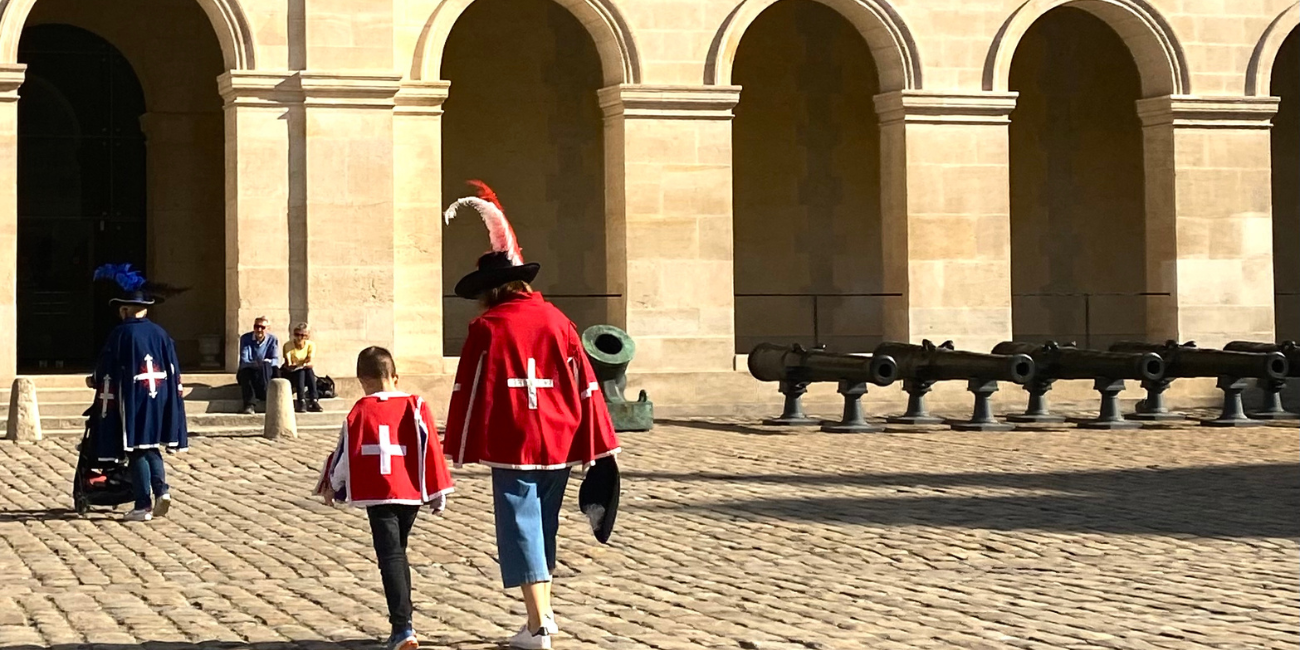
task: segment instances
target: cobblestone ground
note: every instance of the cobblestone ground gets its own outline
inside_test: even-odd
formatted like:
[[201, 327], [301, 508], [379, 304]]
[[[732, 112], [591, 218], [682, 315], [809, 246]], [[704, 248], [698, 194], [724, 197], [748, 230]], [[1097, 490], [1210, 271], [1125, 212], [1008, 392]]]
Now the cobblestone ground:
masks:
[[[625, 435], [623, 511], [611, 546], [595, 544], [576, 509], [576, 479], [565, 507], [555, 604], [562, 629], [556, 648], [886, 649], [891, 648], [1296, 648], [1300, 641], [1300, 475], [1295, 428], [971, 434], [944, 431], [836, 436], [808, 430], [778, 431], [735, 421], [668, 422], [650, 434]], [[167, 520], [127, 525], [105, 509], [83, 518], [67, 511], [75, 441], [61, 438], [30, 446], [0, 441], [0, 648], [182, 648], [370, 648], [387, 633], [382, 594], [363, 512], [325, 507], [307, 496], [316, 467], [334, 440], [317, 435], [277, 443], [257, 438], [199, 438], [189, 453], [167, 459], [177, 504]], [[412, 538], [417, 630], [429, 648], [490, 649], [520, 625], [523, 606], [499, 587], [485, 471], [466, 469], [447, 515], [420, 519]]]

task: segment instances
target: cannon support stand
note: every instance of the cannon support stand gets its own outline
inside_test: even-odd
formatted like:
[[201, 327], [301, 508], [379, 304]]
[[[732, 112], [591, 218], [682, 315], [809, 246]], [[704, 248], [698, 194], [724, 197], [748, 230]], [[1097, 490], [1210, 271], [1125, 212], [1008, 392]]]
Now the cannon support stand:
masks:
[[793, 380], [779, 381], [779, 390], [784, 396], [783, 412], [779, 417], [763, 420], [763, 425], [774, 426], [803, 426], [820, 424], [820, 420], [807, 417], [804, 411], [802, 403], [802, 396], [807, 392], [808, 382]]
[[1146, 398], [1138, 403], [1135, 408], [1135, 412], [1127, 415], [1128, 419], [1140, 421], [1174, 421], [1187, 419], [1187, 415], [1179, 412], [1171, 412], [1166, 405], [1164, 393], [1173, 382], [1173, 378], [1166, 378], [1156, 381], [1145, 380], [1140, 384], [1147, 392]]
[[1055, 380], [1044, 380], [1034, 379], [1025, 388], [1029, 396], [1026, 411], [1022, 414], [1009, 415], [1005, 418], [1008, 422], [1019, 423], [1054, 424], [1066, 422], [1064, 417], [1050, 413], [1046, 396]]
[[1141, 423], [1127, 420], [1123, 416], [1119, 405], [1118, 394], [1124, 390], [1124, 381], [1101, 378], [1097, 378], [1094, 383], [1094, 389], [1100, 393], [1101, 399], [1098, 417], [1094, 419], [1085, 419], [1075, 420], [1078, 428], [1097, 430], [1125, 430], [1141, 428]]
[[844, 409], [841, 421], [837, 422], [829, 422], [822, 425], [821, 431], [829, 433], [869, 433], [882, 431], [882, 427], [867, 422], [864, 415], [861, 399], [868, 391], [867, 382], [858, 382], [840, 381], [838, 387], [838, 391], [844, 398]]
[[905, 379], [904, 388], [908, 395], [908, 405], [904, 414], [887, 418], [886, 421], [891, 424], [942, 424], [944, 420], [929, 413], [925, 405], [925, 395], [929, 393], [933, 385], [933, 381], [917, 379]]
[[1263, 393], [1263, 403], [1260, 409], [1249, 413], [1250, 418], [1258, 420], [1293, 420], [1300, 419], [1300, 414], [1290, 412], [1285, 410], [1282, 403], [1281, 393], [1286, 385], [1286, 380], [1262, 379], [1257, 381], [1257, 385]]
[[1200, 425], [1214, 427], [1243, 427], [1258, 426], [1257, 422], [1246, 417], [1243, 411], [1241, 393], [1250, 385], [1247, 380], [1233, 377], [1219, 376], [1217, 387], [1223, 391], [1224, 397], [1222, 412], [1218, 418], [1211, 420], [1202, 420]]
[[949, 426], [955, 431], [980, 431], [985, 432], [1008, 431], [1013, 430], [1015, 425], [999, 422], [993, 418], [990, 402], [991, 395], [998, 390], [997, 382], [980, 379], [971, 379], [968, 383], [968, 389], [974, 397], [973, 411], [970, 420], [953, 422]]

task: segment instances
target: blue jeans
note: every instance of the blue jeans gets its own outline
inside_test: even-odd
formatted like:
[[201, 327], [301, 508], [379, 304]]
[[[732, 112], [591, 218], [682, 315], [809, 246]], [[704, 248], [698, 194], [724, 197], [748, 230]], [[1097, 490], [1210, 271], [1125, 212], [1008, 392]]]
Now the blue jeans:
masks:
[[558, 530], [559, 513], [570, 472], [568, 468], [557, 470], [517, 470], [492, 468], [492, 477], [495, 525], [499, 561], [504, 587], [511, 588], [527, 584], [550, 581], [556, 562], [556, 538]]
[[169, 488], [165, 481], [165, 471], [162, 457], [159, 449], [145, 449], [129, 452], [130, 466], [135, 496], [135, 509], [151, 509], [153, 502], [151, 498], [151, 488], [153, 497], [160, 497], [168, 492]]

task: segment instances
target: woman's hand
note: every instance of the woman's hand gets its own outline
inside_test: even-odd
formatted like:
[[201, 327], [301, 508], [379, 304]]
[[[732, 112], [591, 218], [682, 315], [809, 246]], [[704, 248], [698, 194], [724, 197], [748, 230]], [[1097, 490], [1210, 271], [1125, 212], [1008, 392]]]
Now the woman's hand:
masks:
[[324, 489], [321, 495], [323, 498], [325, 506], [333, 506], [335, 503], [335, 499], [336, 493], [332, 486], [327, 485]]

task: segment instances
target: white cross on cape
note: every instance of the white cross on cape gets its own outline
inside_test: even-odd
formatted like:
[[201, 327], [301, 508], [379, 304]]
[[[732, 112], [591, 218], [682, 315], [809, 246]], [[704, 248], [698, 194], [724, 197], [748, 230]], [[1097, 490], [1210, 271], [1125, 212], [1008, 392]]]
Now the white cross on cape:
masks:
[[392, 456], [405, 456], [407, 450], [405, 445], [396, 445], [391, 442], [391, 431], [389, 425], [379, 425], [379, 443], [370, 445], [363, 444], [361, 448], [362, 455], [378, 455], [380, 463], [380, 475], [389, 475], [392, 471]]
[[101, 405], [101, 418], [106, 418], [109, 408], [109, 403], [117, 397], [110, 391], [111, 383], [111, 376], [105, 375], [103, 382], [103, 389], [98, 395]]
[[167, 373], [160, 370], [154, 370], [152, 356], [147, 354], [144, 358], [144, 366], [145, 372], [134, 376], [134, 380], [146, 382], [149, 386], [149, 393], [151, 398], [157, 398], [157, 385], [159, 381], [166, 379]]
[[528, 409], [533, 410], [538, 410], [538, 396], [537, 389], [542, 388], [554, 388], [554, 383], [552, 379], [546, 379], [538, 378], [536, 374], [536, 362], [534, 358], [529, 358], [527, 366], [527, 378], [507, 378], [507, 386], [511, 388], [526, 388], [528, 396]]

